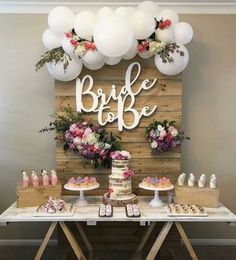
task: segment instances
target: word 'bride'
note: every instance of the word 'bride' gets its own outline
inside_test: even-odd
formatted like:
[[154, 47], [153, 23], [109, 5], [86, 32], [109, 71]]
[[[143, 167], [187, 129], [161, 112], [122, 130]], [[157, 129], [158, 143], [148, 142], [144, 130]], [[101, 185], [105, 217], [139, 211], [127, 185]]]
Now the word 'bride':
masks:
[[[118, 121], [118, 130], [121, 131], [125, 128], [128, 129], [132, 129], [136, 127], [139, 123], [140, 119], [144, 116], [150, 116], [157, 108], [156, 104], [152, 109], [148, 106], [144, 106], [139, 113], [134, 107], [135, 103], [135, 97], [143, 90], [147, 90], [152, 88], [156, 82], [155, 78], [152, 83], [148, 86], [149, 79], [143, 80], [138, 90], [135, 93], [132, 89], [132, 86], [138, 78], [140, 74], [141, 70], [141, 66], [138, 62], [134, 62], [128, 66], [125, 76], [125, 84], [118, 93], [115, 85], [113, 84], [109, 95], [106, 95], [101, 88], [97, 90], [97, 93], [92, 92], [93, 84], [93, 79], [90, 75], [86, 75], [82, 80], [78, 79], [76, 81], [76, 106], [78, 112], [98, 112], [98, 123], [103, 126], [116, 120]], [[112, 100], [117, 102], [117, 115], [110, 111], [110, 106], [107, 104]], [[131, 125], [126, 125], [124, 118], [124, 113], [131, 113], [133, 119]], [[85, 108], [83, 104], [83, 97], [88, 96], [93, 99], [89, 108]], [[131, 77], [132, 71], [135, 66], [137, 66], [138, 70], [136, 75], [132, 81]], [[109, 111], [104, 119], [103, 112]], [[88, 85], [89, 86], [85, 87], [85, 83], [88, 79]], [[127, 100], [130, 101], [128, 105], [125, 103], [128, 103]]]

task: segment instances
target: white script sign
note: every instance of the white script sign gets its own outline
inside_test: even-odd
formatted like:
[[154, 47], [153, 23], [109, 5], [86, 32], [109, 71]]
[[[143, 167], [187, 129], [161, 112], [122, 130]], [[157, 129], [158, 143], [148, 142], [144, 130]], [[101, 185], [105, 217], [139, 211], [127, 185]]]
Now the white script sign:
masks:
[[[116, 120], [117, 120], [118, 124], [118, 130], [122, 132], [123, 128], [127, 129], [132, 129], [136, 127], [139, 123], [140, 119], [144, 116], [149, 116], [154, 113], [157, 107], [156, 104], [152, 109], [148, 106], [143, 107], [140, 112], [134, 108], [135, 100], [136, 96], [143, 90], [147, 90], [152, 88], [156, 84], [156, 79], [153, 80], [150, 85], [146, 85], [150, 82], [148, 79], [143, 80], [138, 90], [135, 92], [132, 91], [132, 86], [138, 78], [140, 74], [141, 70], [141, 65], [137, 62], [133, 62], [127, 69], [125, 76], [125, 84], [118, 93], [115, 85], [112, 84], [110, 94], [107, 96], [101, 88], [97, 90], [97, 94], [92, 91], [93, 85], [93, 79], [90, 75], [86, 75], [81, 81], [79, 78], [76, 81], [76, 107], [78, 112], [98, 112], [98, 121], [99, 125], [103, 126]], [[132, 124], [127, 126], [124, 120], [124, 113], [131, 113], [133, 117]], [[85, 108], [83, 104], [83, 97], [87, 95], [93, 100], [89, 108]], [[117, 114], [112, 113], [110, 110], [110, 106], [108, 105], [111, 100], [116, 101], [117, 105]], [[136, 76], [132, 80], [131, 78], [132, 70], [136, 65], [138, 69]], [[106, 119], [103, 119], [103, 112], [108, 110], [109, 111], [107, 114]], [[126, 99], [130, 100], [128, 107], [127, 105]], [[88, 84], [86, 88], [85, 84], [88, 79]]]

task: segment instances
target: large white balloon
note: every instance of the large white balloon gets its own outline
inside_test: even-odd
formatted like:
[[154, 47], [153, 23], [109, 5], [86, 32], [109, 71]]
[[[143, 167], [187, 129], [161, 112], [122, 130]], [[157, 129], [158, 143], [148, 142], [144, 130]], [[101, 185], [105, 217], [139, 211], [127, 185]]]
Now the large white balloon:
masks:
[[99, 64], [104, 61], [104, 55], [100, 54], [98, 51], [94, 50], [88, 50], [84, 56], [82, 58], [83, 62], [90, 65], [94, 65]]
[[151, 1], [145, 1], [141, 2], [138, 6], [137, 9], [145, 11], [150, 14], [154, 17], [157, 17], [159, 11], [159, 7], [155, 2]]
[[65, 36], [64, 36], [62, 40], [62, 47], [65, 52], [71, 56], [72, 54], [72, 56], [74, 55], [75, 57], [74, 50], [74, 46], [70, 43], [70, 39]]
[[135, 38], [138, 39], [145, 39], [149, 37], [155, 30], [156, 24], [155, 20], [151, 15], [146, 12], [141, 10], [137, 10], [137, 11], [133, 13], [130, 19], [130, 23], [134, 31]]
[[125, 7], [119, 7], [115, 10], [115, 14], [122, 16], [126, 18], [129, 18], [130, 14], [130, 11]]
[[68, 62], [70, 63], [64, 72], [63, 63], [64, 62], [58, 62], [57, 64], [53, 63], [47, 63], [47, 68], [50, 74], [55, 78], [61, 81], [70, 81], [78, 77], [82, 69], [82, 63], [80, 59], [76, 58], [72, 58], [72, 60]]
[[53, 34], [50, 29], [46, 29], [43, 34], [42, 36], [42, 40], [44, 45], [47, 49], [51, 50], [55, 48], [60, 47], [62, 42], [62, 38], [57, 36], [58, 35]]
[[176, 43], [183, 44], [187, 44], [192, 40], [193, 34], [193, 30], [190, 24], [189, 24], [185, 22], [180, 22], [176, 24], [174, 28], [175, 40]]
[[170, 21], [171, 19], [172, 25], [177, 23], [179, 22], [179, 18], [178, 16], [173, 10], [169, 9], [164, 9], [158, 14], [157, 19], [158, 21], [162, 19], [165, 20], [169, 19]]
[[138, 41], [135, 39], [132, 44], [132, 45], [126, 54], [121, 57], [124, 58], [122, 59], [129, 60], [135, 57], [137, 53]]
[[97, 15], [98, 15], [99, 19], [101, 19], [108, 16], [113, 14], [114, 13], [112, 9], [108, 7], [103, 7], [101, 8], [100, 8]]
[[126, 7], [129, 13], [129, 15], [131, 15], [137, 10], [133, 7]]
[[156, 31], [156, 35], [158, 39], [162, 42], [164, 42], [168, 44], [169, 43], [173, 43], [175, 39], [174, 31], [172, 27], [170, 27], [163, 29], [163, 30], [159, 28]]
[[141, 58], [146, 59], [152, 58], [151, 57], [155, 54], [153, 52], [145, 51], [143, 52], [138, 52], [138, 54]]
[[118, 64], [121, 60], [121, 57], [106, 57], [105, 59], [105, 63], [109, 65], [114, 65]]
[[84, 62], [83, 63], [85, 67], [91, 70], [97, 70], [103, 67], [105, 63], [104, 59], [103, 61], [99, 62], [101, 63], [93, 64], [88, 64]]
[[155, 64], [158, 70], [162, 73], [166, 75], [175, 75], [183, 71], [187, 65], [189, 60], [189, 55], [188, 51], [185, 46], [181, 45], [180, 46], [179, 50], [184, 52], [184, 56], [180, 56], [180, 54], [175, 51], [175, 52], [170, 54], [170, 55], [174, 60], [175, 61], [170, 63], [168, 62], [164, 63], [158, 54], [155, 55]]
[[49, 27], [53, 33], [59, 34], [61, 36], [66, 32], [71, 30], [73, 28], [74, 24], [74, 13], [68, 8], [64, 6], [59, 6], [51, 10], [48, 17], [48, 23]]
[[133, 32], [125, 18], [118, 15], [111, 15], [104, 18], [96, 25], [94, 33], [94, 41], [99, 52], [106, 56], [113, 57], [118, 57], [124, 55], [130, 48], [133, 42], [134, 37]]
[[84, 39], [91, 40], [93, 35], [95, 26], [97, 21], [97, 17], [96, 14], [90, 11], [83, 11], [79, 13], [78, 13], [75, 18], [74, 28], [77, 35], [80, 37]]

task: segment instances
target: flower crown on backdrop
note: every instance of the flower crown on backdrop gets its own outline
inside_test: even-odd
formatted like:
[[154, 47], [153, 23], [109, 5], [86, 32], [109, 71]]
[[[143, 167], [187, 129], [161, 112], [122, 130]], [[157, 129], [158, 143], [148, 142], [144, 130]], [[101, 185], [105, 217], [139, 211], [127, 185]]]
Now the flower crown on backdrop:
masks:
[[160, 10], [157, 4], [151, 1], [144, 1], [138, 5], [136, 9], [132, 7], [119, 7], [114, 11], [108, 7], [102, 7], [97, 14], [91, 11], [82, 11], [75, 15], [72, 10], [63, 6], [59, 6], [55, 8], [49, 13], [48, 20], [49, 27], [43, 34], [42, 39], [44, 44], [48, 51], [43, 54], [35, 66], [37, 71], [46, 64], [49, 72], [55, 78], [62, 81], [69, 81], [78, 77], [82, 69], [83, 65], [90, 70], [97, 70], [103, 67], [104, 64], [113, 65], [118, 64], [122, 59], [127, 60], [132, 59], [138, 54], [142, 59], [147, 59], [155, 55], [155, 65], [160, 72], [167, 75], [175, 75], [183, 71], [187, 65], [189, 60], [189, 55], [188, 51], [184, 45], [190, 42], [193, 36], [193, 31], [191, 26], [185, 22], [179, 22], [179, 18], [177, 14], [170, 9], [166, 9]]

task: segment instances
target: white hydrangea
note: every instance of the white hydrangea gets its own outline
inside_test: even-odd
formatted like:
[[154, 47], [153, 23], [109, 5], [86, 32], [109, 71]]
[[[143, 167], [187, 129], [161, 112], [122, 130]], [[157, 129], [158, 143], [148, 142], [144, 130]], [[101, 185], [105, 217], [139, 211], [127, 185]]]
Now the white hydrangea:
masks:
[[152, 141], [151, 146], [152, 150], [153, 149], [157, 148], [158, 144], [156, 141]]
[[131, 159], [131, 154], [127, 151], [124, 150], [120, 151], [121, 155], [127, 158], [127, 159]]
[[93, 145], [91, 144], [95, 144], [98, 143], [97, 136], [95, 133], [93, 133], [89, 134], [85, 139], [84, 142]]

